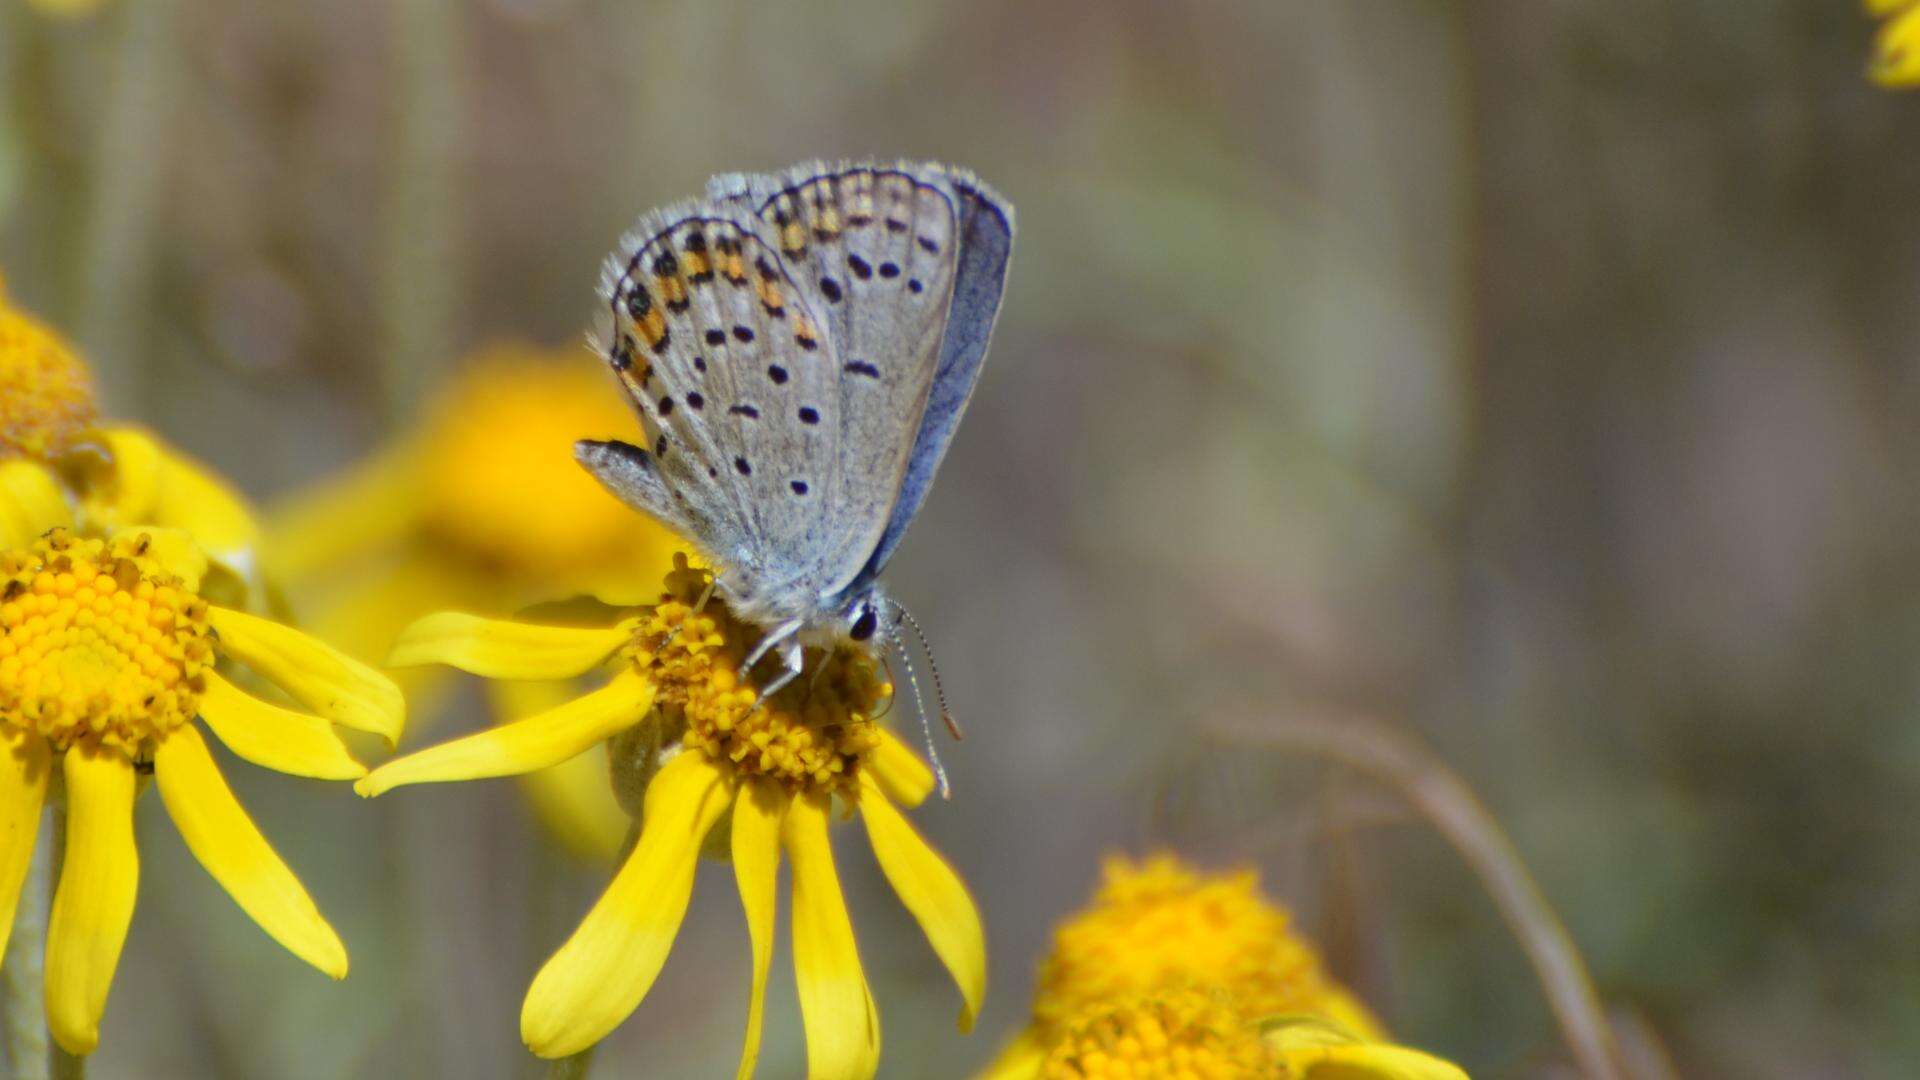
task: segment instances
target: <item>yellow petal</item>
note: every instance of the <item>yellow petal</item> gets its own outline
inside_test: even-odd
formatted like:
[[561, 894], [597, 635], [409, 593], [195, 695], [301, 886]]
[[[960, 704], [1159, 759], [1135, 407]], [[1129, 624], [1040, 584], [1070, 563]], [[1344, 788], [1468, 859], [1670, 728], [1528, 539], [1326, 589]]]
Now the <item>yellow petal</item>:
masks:
[[1869, 76], [1882, 86], [1896, 88], [1920, 85], [1920, 5], [1916, 5], [1883, 24], [1876, 37], [1874, 54], [1869, 65]]
[[1031, 1027], [1022, 1032], [1013, 1042], [1009, 1043], [987, 1068], [975, 1076], [972, 1080], [1038, 1080], [1050, 1050], [1038, 1029]]
[[[574, 855], [600, 863], [611, 863], [621, 851], [632, 821], [612, 792], [606, 749], [602, 743], [555, 765], [523, 775], [519, 781], [537, 817]], [[576, 693], [573, 683], [560, 681], [490, 681], [485, 684], [498, 724], [531, 716], [567, 703]]]
[[985, 995], [987, 977], [984, 935], [977, 909], [963, 882], [944, 859], [929, 846], [907, 820], [891, 804], [877, 782], [863, 776], [859, 792], [859, 806], [876, 858], [897, 895], [917, 920], [933, 948], [956, 982], [965, 1002], [958, 1021], [961, 1032], [971, 1031]]
[[8, 725], [0, 725], [0, 956], [4, 956], [20, 891], [31, 864], [46, 790], [53, 763], [50, 748], [42, 737]]
[[651, 706], [655, 692], [652, 683], [629, 670], [616, 676], [605, 687], [545, 712], [444, 743], [381, 765], [355, 785], [358, 792], [369, 798], [406, 784], [468, 780], [520, 774], [552, 766], [575, 756], [641, 720]]
[[374, 457], [316, 485], [273, 509], [268, 520], [268, 560], [272, 574], [295, 582], [398, 542], [415, 527], [422, 504], [416, 452], [403, 450]]
[[72, 524], [72, 516], [64, 493], [52, 473], [40, 464], [19, 459], [0, 461], [0, 550], [25, 547], [52, 528]]
[[88, 494], [89, 508], [109, 527], [122, 528], [144, 525], [178, 528], [191, 534], [212, 559], [227, 566], [246, 581], [254, 580], [260, 529], [244, 499], [227, 483], [190, 458], [145, 431], [132, 427], [115, 427], [97, 432], [111, 455], [111, 473]]
[[542, 680], [570, 678], [584, 674], [601, 663], [628, 639], [624, 628], [582, 628], [547, 626], [484, 618], [459, 612], [439, 612], [419, 619], [402, 631], [388, 659], [389, 666], [400, 667], [432, 663], [445, 664], [492, 679]]
[[354, 780], [366, 774], [366, 769], [354, 760], [330, 723], [318, 717], [282, 708], [248, 695], [216, 673], [208, 671], [198, 713], [224, 744], [240, 757], [256, 765], [293, 775], [332, 780]]
[[152, 558], [167, 572], [181, 578], [185, 589], [198, 592], [208, 569], [208, 557], [193, 536], [183, 530], [153, 526], [142, 526], [119, 531], [137, 535], [143, 538], [142, 554]]
[[290, 952], [337, 980], [346, 977], [348, 965], [346, 950], [296, 877], [265, 840], [227, 786], [197, 729], [188, 724], [171, 731], [157, 746], [154, 762], [156, 782], [169, 814], [193, 855], [259, 926]]
[[209, 622], [220, 638], [221, 651], [243, 663], [283, 689], [303, 705], [337, 724], [383, 736], [391, 746], [397, 741], [405, 722], [405, 702], [394, 683], [376, 670], [298, 630], [252, 615], [216, 606], [209, 609]]
[[1317, 1048], [1283, 1052], [1280, 1057], [1288, 1071], [1285, 1075], [1303, 1080], [1468, 1080], [1468, 1074], [1459, 1067], [1441, 1059], [1410, 1048], [1378, 1044], [1360, 1044], [1350, 1046]]
[[46, 1006], [49, 1026], [60, 1047], [77, 1056], [91, 1053], [98, 1044], [98, 1028], [133, 911], [139, 875], [132, 816], [136, 777], [131, 762], [117, 750], [92, 751], [78, 746], [65, 751], [63, 771], [68, 809], [65, 857], [50, 916], [45, 967]]
[[934, 773], [920, 757], [889, 730], [882, 728], [880, 745], [872, 752], [865, 766], [879, 783], [887, 796], [899, 805], [911, 808], [920, 805], [936, 787]]
[[793, 903], [792, 930], [796, 979], [806, 1037], [811, 1080], [864, 1080], [877, 1072], [881, 1038], [878, 1016], [861, 967], [853, 931], [835, 869], [828, 833], [830, 802], [826, 796], [809, 792], [793, 800], [784, 821], [783, 841], [793, 865], [792, 880]]
[[1876, 16], [1884, 16], [1911, 6], [1915, 3], [1915, 0], [1864, 0], [1865, 10], [1870, 14]]
[[1343, 1027], [1318, 1017], [1304, 1015], [1272, 1018], [1263, 1024], [1262, 1037], [1282, 1060], [1286, 1076], [1309, 1080], [1467, 1080], [1467, 1073], [1451, 1063], [1413, 1049], [1363, 1041]]
[[757, 780], [742, 788], [732, 812], [731, 859], [749, 931], [752, 954], [752, 971], [748, 1018], [738, 1080], [749, 1080], [755, 1070], [762, 1036], [765, 992], [770, 967], [777, 906], [777, 884], [781, 827], [788, 800], [783, 790], [769, 781]]
[[1387, 1038], [1385, 1028], [1367, 1006], [1342, 987], [1328, 986], [1322, 990], [1320, 1003], [1316, 1006], [1316, 1011], [1363, 1042], [1384, 1042]]
[[154, 508], [158, 501], [161, 451], [156, 441], [144, 433], [129, 428], [93, 433], [103, 454], [96, 461], [88, 454], [89, 466], [82, 483], [86, 515], [105, 529], [155, 523]]
[[522, 1007], [522, 1039], [539, 1057], [563, 1057], [592, 1046], [632, 1013], [647, 993], [665, 960], [686, 911], [699, 852], [706, 835], [725, 811], [732, 796], [723, 774], [701, 754], [681, 754], [662, 768], [647, 790], [642, 833], [624, 866], [575, 932], [536, 975]]

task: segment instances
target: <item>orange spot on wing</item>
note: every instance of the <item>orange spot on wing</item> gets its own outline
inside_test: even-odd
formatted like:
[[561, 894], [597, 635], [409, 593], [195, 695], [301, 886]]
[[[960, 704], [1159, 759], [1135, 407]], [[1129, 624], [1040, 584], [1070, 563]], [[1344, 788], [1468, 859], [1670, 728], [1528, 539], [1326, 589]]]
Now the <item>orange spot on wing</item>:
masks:
[[657, 307], [649, 311], [636, 325], [650, 349], [659, 349], [667, 336], [666, 319]]

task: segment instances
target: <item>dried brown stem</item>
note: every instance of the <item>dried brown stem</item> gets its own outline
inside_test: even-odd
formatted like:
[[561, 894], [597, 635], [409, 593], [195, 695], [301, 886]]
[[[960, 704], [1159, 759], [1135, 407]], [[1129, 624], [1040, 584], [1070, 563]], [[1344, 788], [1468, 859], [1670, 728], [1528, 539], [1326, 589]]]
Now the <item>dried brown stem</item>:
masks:
[[1211, 729], [1236, 741], [1327, 758], [1377, 778], [1395, 789], [1451, 843], [1480, 879], [1532, 963], [1575, 1062], [1586, 1076], [1600, 1080], [1616, 1080], [1624, 1076], [1617, 1044], [1586, 967], [1571, 938], [1503, 830], [1466, 783], [1415, 738], [1367, 716], [1318, 713], [1259, 716], [1252, 714], [1212, 722]]

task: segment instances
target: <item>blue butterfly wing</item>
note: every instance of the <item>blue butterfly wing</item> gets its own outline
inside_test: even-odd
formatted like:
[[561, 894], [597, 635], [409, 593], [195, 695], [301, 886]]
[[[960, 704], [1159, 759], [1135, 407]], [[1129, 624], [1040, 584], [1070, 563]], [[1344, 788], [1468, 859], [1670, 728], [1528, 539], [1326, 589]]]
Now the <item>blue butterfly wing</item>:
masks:
[[877, 578], [923, 504], [977, 382], [1001, 304], [1012, 250], [1014, 219], [1012, 206], [971, 175], [955, 170], [948, 176], [960, 199], [958, 231], [960, 245], [949, 318], [943, 336], [938, 364], [896, 501], [880, 538], [862, 569], [843, 594], [852, 595]]

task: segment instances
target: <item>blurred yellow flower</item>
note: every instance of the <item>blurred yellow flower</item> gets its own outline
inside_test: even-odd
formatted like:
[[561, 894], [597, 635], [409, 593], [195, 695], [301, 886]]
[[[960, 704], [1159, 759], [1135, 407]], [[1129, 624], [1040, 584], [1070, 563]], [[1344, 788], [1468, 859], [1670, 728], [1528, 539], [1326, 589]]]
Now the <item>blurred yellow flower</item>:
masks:
[[812, 1077], [869, 1077], [877, 1070], [881, 1033], [835, 870], [828, 834], [835, 800], [860, 812], [881, 869], [957, 983], [964, 1001], [959, 1025], [968, 1030], [985, 994], [985, 952], [979, 916], [962, 881], [895, 807], [919, 805], [933, 788], [931, 771], [875, 719], [892, 690], [860, 651], [810, 652], [806, 666], [813, 673], [759, 704], [740, 666], [760, 632], [735, 620], [717, 599], [694, 611], [708, 578], [681, 557], [659, 603], [603, 630], [539, 626], [450, 613], [428, 616], [404, 632], [390, 661], [396, 665], [438, 662], [497, 679], [570, 678], [612, 661], [613, 674], [603, 687], [548, 712], [431, 748], [381, 766], [355, 786], [370, 797], [403, 784], [509, 775], [553, 765], [615, 736], [638, 737], [659, 767], [646, 784], [638, 840], [605, 894], [535, 978], [522, 1008], [521, 1037], [541, 1057], [567, 1056], [595, 1044], [638, 1007], [665, 960], [688, 904], [698, 857], [721, 821], [731, 822], [713, 841], [730, 854], [751, 937], [753, 976], [741, 1077], [750, 1075], [756, 1063], [775, 918], [777, 870], [782, 850], [792, 861], [794, 960]]
[[[131, 814], [142, 774], [152, 773], [167, 811], [198, 861], [266, 932], [295, 955], [337, 979], [346, 976], [347, 952], [295, 876], [276, 855], [225, 784], [193, 720], [199, 719], [240, 758], [280, 772], [323, 779], [355, 779], [365, 774], [333, 730], [334, 723], [396, 739], [404, 718], [398, 689], [380, 674], [297, 632], [253, 615], [209, 604], [200, 594], [208, 558], [186, 533], [141, 529], [104, 538], [75, 539], [63, 507], [35, 523], [42, 538], [0, 552], [0, 739], [6, 743], [0, 785], [0, 948], [4, 945], [31, 861], [42, 806], [51, 798], [66, 811], [65, 851], [47, 933], [46, 1006], [49, 1027], [60, 1045], [74, 1055], [92, 1052], [135, 901], [139, 865]], [[250, 696], [214, 670], [221, 655], [246, 665], [313, 713], [296, 711]]]
[[1870, 14], [1887, 20], [1878, 31], [1868, 73], [1874, 81], [1885, 87], [1900, 88], [1920, 85], [1920, 3], [1915, 0], [1866, 0], [1866, 9]]
[[46, 15], [62, 18], [81, 18], [92, 14], [103, 5], [102, 0], [29, 0], [30, 4]]
[[1295, 1077], [1460, 1080], [1460, 1069], [1418, 1052], [1385, 1044], [1380, 1024], [1347, 990], [1327, 976], [1315, 949], [1293, 932], [1289, 915], [1264, 897], [1251, 870], [1210, 876], [1198, 872], [1168, 853], [1138, 861], [1110, 858], [1093, 904], [1056, 929], [1053, 950], [1041, 965], [1032, 1022], [983, 1075], [984, 1080], [1009, 1080], [1126, 1077]]
[[75, 350], [57, 333], [0, 297], [0, 545], [20, 548], [39, 536], [35, 523], [58, 510], [63, 520], [70, 505], [75, 526], [91, 536], [140, 525], [180, 529], [190, 533], [223, 577], [215, 590], [237, 602], [258, 590], [258, 528], [245, 502], [222, 480], [135, 426], [99, 424], [92, 375]]
[[[274, 514], [269, 531], [272, 571], [322, 635], [366, 659], [383, 656], [403, 627], [431, 611], [456, 609], [507, 616], [531, 604], [584, 595], [625, 606], [651, 598], [678, 542], [673, 535], [608, 495], [572, 458], [577, 438], [640, 438], [639, 425], [599, 363], [582, 351], [505, 343], [475, 354], [432, 404], [421, 424], [398, 444], [291, 501]], [[596, 751], [522, 779], [539, 815], [573, 850], [606, 858], [616, 855], [629, 821], [607, 790], [605, 752]], [[496, 720], [512, 720], [554, 704], [555, 686], [489, 684]], [[404, 680], [418, 712], [430, 714], [446, 680], [423, 673]]]
[[51, 460], [94, 423], [97, 413], [93, 377], [74, 349], [60, 335], [31, 316], [10, 306], [0, 295], [0, 457], [22, 456], [39, 460]]

